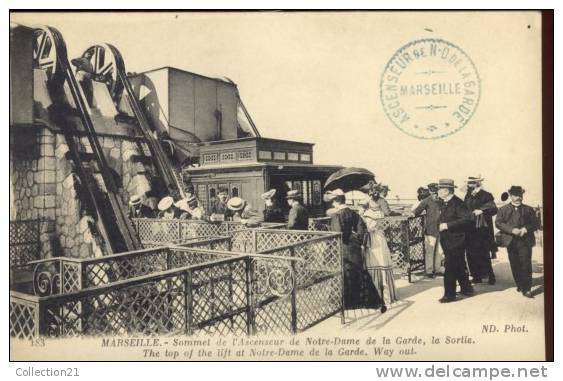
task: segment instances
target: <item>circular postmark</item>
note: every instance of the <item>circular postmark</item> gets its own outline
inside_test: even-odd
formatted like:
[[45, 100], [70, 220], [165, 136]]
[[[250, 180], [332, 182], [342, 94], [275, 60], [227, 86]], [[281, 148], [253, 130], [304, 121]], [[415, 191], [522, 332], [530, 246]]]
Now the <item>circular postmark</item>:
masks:
[[382, 74], [380, 85], [380, 97], [385, 112], [392, 123], [402, 131], [411, 136], [423, 139], [436, 139], [448, 136], [458, 131], [468, 123], [478, 106], [480, 95], [480, 79], [476, 68], [470, 57], [456, 45], [441, 39], [421, 39], [409, 43], [398, 50], [388, 62]]

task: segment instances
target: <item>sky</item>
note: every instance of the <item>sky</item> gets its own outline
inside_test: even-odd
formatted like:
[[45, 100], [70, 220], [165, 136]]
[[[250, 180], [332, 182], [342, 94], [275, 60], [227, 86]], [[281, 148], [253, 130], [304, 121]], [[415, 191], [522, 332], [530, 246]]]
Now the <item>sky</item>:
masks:
[[[92, 44], [106, 42], [114, 44], [123, 54], [127, 71], [139, 72], [163, 66], [171, 66], [213, 77], [227, 76], [236, 82], [242, 98], [262, 136], [315, 143], [314, 163], [364, 167], [375, 173], [377, 179], [391, 186], [390, 197], [415, 198], [417, 187], [442, 178], [453, 178], [458, 186], [469, 176], [482, 175], [485, 179], [483, 184], [496, 198], [513, 184], [526, 188], [525, 201], [534, 205], [541, 204], [541, 17], [535, 12], [396, 12], [328, 12], [316, 13], [272, 12], [236, 13], [78, 13], [11, 14], [11, 21], [28, 25], [45, 24], [57, 27], [64, 36], [70, 57], [78, 56]], [[386, 64], [397, 50], [409, 42], [423, 38], [443, 38], [462, 48], [473, 61], [481, 79], [481, 98], [473, 116], [465, 127], [453, 135], [438, 140], [424, 140], [408, 136], [393, 125], [383, 110], [379, 96], [379, 81]]]

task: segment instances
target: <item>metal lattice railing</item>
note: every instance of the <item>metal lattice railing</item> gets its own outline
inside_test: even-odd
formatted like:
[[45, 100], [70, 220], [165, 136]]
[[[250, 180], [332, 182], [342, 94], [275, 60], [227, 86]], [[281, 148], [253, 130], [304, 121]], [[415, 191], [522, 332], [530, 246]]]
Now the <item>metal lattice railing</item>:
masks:
[[28, 295], [11, 290], [9, 303], [10, 309], [9, 313], [10, 327], [10, 336], [21, 339], [31, 339], [37, 337], [39, 334], [39, 324], [40, 320], [39, 315], [39, 303], [37, 297]]
[[132, 219], [136, 228], [142, 243], [146, 248], [149, 245], [153, 246], [159, 243], [166, 244], [197, 238], [215, 236], [230, 236], [236, 232], [249, 230], [258, 227], [264, 229], [276, 229], [285, 227], [285, 224], [275, 223], [261, 223], [257, 225], [248, 225], [238, 222], [227, 221], [221, 222], [210, 222], [199, 220], [165, 219], [143, 219]]
[[182, 242], [165, 247], [161, 245], [152, 248], [95, 258], [78, 259], [74, 258], [59, 257], [30, 262], [27, 266], [33, 274], [33, 291], [35, 295], [43, 296], [57, 294], [64, 294], [87, 288], [94, 287], [122, 280], [195, 264], [224, 257], [224, 253], [215, 255], [195, 253], [189, 250], [195, 248], [217, 250], [230, 250], [230, 237], [206, 237]]
[[[187, 247], [193, 243], [151, 249], [86, 260], [69, 260], [60, 258], [56, 268], [61, 279], [69, 278], [68, 289], [74, 292], [37, 297], [39, 315], [32, 320], [39, 327], [39, 334], [50, 336], [126, 334], [221, 334], [285, 333], [301, 331], [342, 310], [342, 289], [339, 263], [340, 233], [296, 232], [293, 238], [288, 231], [277, 232], [259, 228], [254, 235], [269, 235], [275, 239], [264, 239], [270, 246], [281, 245], [269, 249], [270, 253], [250, 254], [220, 250], [216, 247], [201, 248]], [[11, 330], [18, 331], [27, 318], [15, 309], [11, 316]], [[80, 266], [65, 274], [59, 273], [68, 264]], [[75, 289], [77, 283], [73, 280], [76, 273], [81, 274], [80, 281], [82, 289]], [[209, 239], [216, 244], [223, 244], [217, 239]]]
[[37, 219], [33, 220], [25, 220], [9, 221], [9, 263], [10, 267], [23, 265], [29, 262], [40, 258], [41, 243], [40, 242], [40, 234], [41, 220]]
[[[287, 257], [300, 260], [291, 263], [293, 269], [287, 270], [279, 270], [280, 274], [273, 279], [280, 279], [279, 283], [284, 284], [281, 280], [285, 280], [286, 284], [292, 281], [295, 286], [295, 316], [290, 320], [292, 331], [302, 331], [339, 312], [343, 312], [342, 307], [342, 278], [341, 237], [339, 233], [326, 233], [312, 237], [305, 233], [298, 231], [294, 236], [288, 235], [288, 232], [263, 232], [265, 236], [269, 236], [274, 239], [264, 239], [264, 242], [272, 243], [286, 242], [286, 245], [265, 250], [261, 253], [283, 257]], [[277, 309], [283, 309], [284, 307], [280, 299], [277, 303]], [[286, 280], [283, 274], [292, 274], [292, 280]]]
[[[34, 278], [41, 314], [35, 321], [42, 334], [51, 336], [120, 334], [125, 333], [157, 334], [183, 332], [190, 334], [298, 332], [342, 310], [341, 296], [342, 292], [340, 258], [340, 234], [308, 231], [277, 230], [284, 224], [266, 224], [257, 229], [238, 223], [208, 223], [200, 221], [138, 219], [135, 223], [142, 241], [149, 249], [96, 258], [81, 259], [57, 258], [35, 262]], [[26, 319], [15, 313], [10, 315], [16, 327], [21, 327], [15, 322]], [[217, 233], [226, 233], [226, 237], [211, 237]]]
[[[394, 271], [399, 275], [407, 275], [410, 283], [412, 280], [411, 273], [424, 268], [425, 255], [424, 236], [424, 216], [411, 217], [401, 216], [381, 218], [378, 222], [378, 228], [384, 232], [394, 265]], [[319, 231], [330, 231], [330, 217], [322, 217], [309, 220], [309, 229]]]
[[[117, 335], [126, 334], [160, 335], [167, 334], [207, 334], [232, 335], [251, 334], [261, 332], [283, 331], [296, 332], [291, 317], [296, 315], [296, 292], [291, 283], [285, 283], [287, 295], [277, 295], [284, 287], [275, 279], [281, 269], [293, 268], [291, 264], [296, 259], [267, 256], [236, 255], [205, 263], [133, 278], [86, 289], [70, 294], [63, 294], [40, 297], [29, 307], [23, 303], [16, 304], [18, 296], [12, 291], [11, 300], [15, 307], [11, 309], [11, 335], [19, 337], [32, 337], [38, 334], [52, 337]], [[257, 261], [261, 262], [270, 282], [265, 285], [268, 300], [255, 298], [263, 285], [257, 285], [260, 280], [252, 275]], [[192, 249], [202, 252], [207, 251], [203, 249]], [[215, 253], [207, 250], [210, 255]]]

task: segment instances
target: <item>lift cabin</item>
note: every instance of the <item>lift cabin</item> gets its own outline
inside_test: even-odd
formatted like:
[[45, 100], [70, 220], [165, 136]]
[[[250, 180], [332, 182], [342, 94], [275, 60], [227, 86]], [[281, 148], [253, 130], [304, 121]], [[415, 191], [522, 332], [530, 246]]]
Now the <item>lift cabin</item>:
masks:
[[228, 78], [213, 78], [171, 67], [165, 67], [145, 72], [131, 74], [129, 78], [140, 104], [152, 125], [160, 132], [170, 137], [180, 149], [184, 149], [191, 158], [182, 168], [183, 178], [193, 185], [201, 202], [207, 207], [212, 203], [219, 189], [227, 189], [230, 197], [238, 196], [246, 199], [255, 209], [263, 210], [264, 205], [260, 195], [269, 189], [276, 188], [280, 205], [287, 207], [285, 197], [288, 190], [295, 189], [302, 191], [304, 203], [313, 216], [324, 214], [321, 191], [323, 184], [330, 174], [341, 168], [340, 166], [318, 165], [313, 164], [313, 144], [262, 137], [243, 102], [236, 84]]

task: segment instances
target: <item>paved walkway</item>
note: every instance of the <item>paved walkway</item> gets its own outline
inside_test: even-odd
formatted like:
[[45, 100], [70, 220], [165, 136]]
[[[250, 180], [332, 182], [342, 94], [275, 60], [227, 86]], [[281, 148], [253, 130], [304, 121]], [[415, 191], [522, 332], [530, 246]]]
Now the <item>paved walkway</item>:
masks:
[[[537, 296], [533, 299], [526, 298], [516, 291], [507, 257], [506, 249], [501, 248], [493, 264], [497, 279], [497, 284], [493, 286], [483, 283], [475, 286], [476, 294], [453, 303], [442, 304], [437, 301], [443, 295], [442, 276], [435, 279], [419, 278], [410, 284], [405, 280], [397, 280], [400, 301], [392, 305], [386, 314], [382, 314], [377, 311], [347, 311], [347, 324], [341, 325], [340, 318], [335, 316], [305, 332], [301, 336], [315, 336], [374, 337], [381, 343], [384, 336], [391, 339], [391, 344], [387, 348], [396, 350], [389, 358], [379, 354], [370, 354], [370, 359], [425, 359], [438, 360], [455, 359], [478, 360], [528, 360], [544, 358], [544, 324], [543, 263], [541, 248], [535, 248], [533, 254], [533, 293]], [[415, 345], [413, 353], [407, 353], [406, 348], [411, 346], [397, 343], [398, 338], [414, 338], [415, 335], [422, 339], [426, 345]], [[432, 345], [432, 335], [441, 340], [439, 344]], [[458, 341], [446, 345], [447, 336]]]

